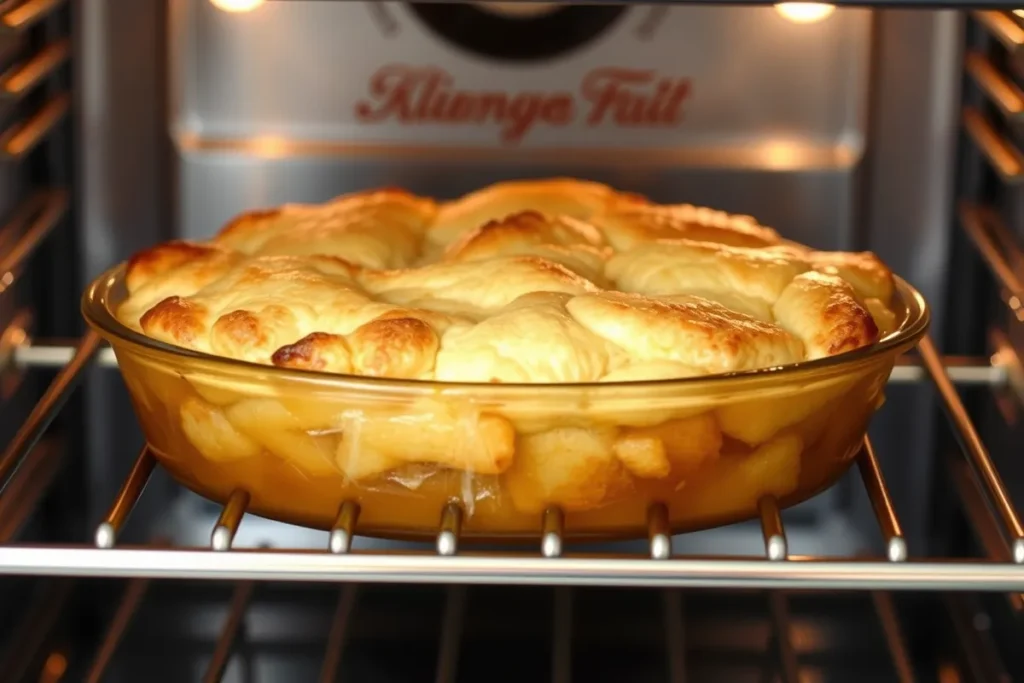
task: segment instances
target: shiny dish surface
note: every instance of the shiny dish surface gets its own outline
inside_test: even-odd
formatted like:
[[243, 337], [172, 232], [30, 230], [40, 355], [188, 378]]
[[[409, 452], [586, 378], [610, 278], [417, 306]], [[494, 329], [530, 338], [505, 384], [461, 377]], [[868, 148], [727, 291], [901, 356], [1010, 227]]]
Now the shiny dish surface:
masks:
[[319, 206], [288, 207], [240, 216], [210, 242], [160, 244], [96, 279], [82, 303], [86, 318], [112, 345], [147, 438], [170, 473], [199, 493], [223, 502], [236, 488], [248, 491], [254, 514], [327, 529], [345, 499], [360, 503], [359, 533], [404, 537], [434, 534], [445, 503], [461, 502], [466, 537], [536, 537], [545, 508], [561, 507], [568, 537], [627, 537], [644, 533], [648, 506], [664, 502], [676, 532], [752, 517], [762, 496], [773, 495], [785, 506], [812, 496], [842, 474], [855, 454], [896, 358], [926, 332], [929, 312], [920, 295], [871, 255], [819, 252], [788, 242], [751, 219], [688, 206], [658, 206], [589, 182], [557, 180], [501, 184], [443, 204], [392, 189], [347, 196]]

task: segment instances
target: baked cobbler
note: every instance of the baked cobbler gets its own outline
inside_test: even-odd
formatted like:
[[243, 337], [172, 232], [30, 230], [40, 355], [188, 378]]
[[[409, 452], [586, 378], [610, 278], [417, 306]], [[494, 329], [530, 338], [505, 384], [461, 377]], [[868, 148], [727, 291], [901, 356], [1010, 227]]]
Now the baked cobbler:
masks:
[[[898, 328], [892, 273], [871, 253], [820, 252], [784, 239], [752, 218], [688, 205], [659, 205], [590, 181], [555, 180], [504, 182], [444, 203], [392, 188], [346, 195], [321, 205], [289, 205], [239, 216], [208, 242], [169, 242], [137, 254], [128, 264], [124, 281], [128, 294], [115, 312], [122, 324], [172, 346], [267, 366], [371, 377], [452, 383], [574, 385], [691, 378], [771, 368], [842, 354], [873, 344]], [[438, 500], [454, 497], [494, 507], [490, 514], [509, 520], [556, 505], [570, 511], [596, 511], [618, 501], [682, 501], [708, 518], [749, 513], [761, 495], [792, 495], [803, 475], [811, 485], [826, 475], [800, 471], [805, 451], [814, 444], [833, 461], [849, 457], [882, 395], [886, 358], [853, 374], [825, 374], [809, 384], [748, 394], [663, 398], [644, 403], [578, 398], [553, 410], [550, 403], [483, 404], [422, 394], [365, 403], [289, 389], [254, 391], [200, 372], [168, 378], [189, 388], [132, 386], [129, 357], [120, 359], [137, 404], [163, 404], [172, 414], [171, 427], [155, 423], [150, 431], [179, 430], [193, 448], [237, 486], [264, 491], [253, 502], [271, 512], [304, 505], [261, 484], [267, 475], [237, 468], [244, 462], [285, 462], [307, 482], [335, 482], [307, 502], [318, 510], [291, 516], [321, 524], [337, 490], [430, 489], [430, 476], [446, 472], [470, 475], [471, 483], [435, 478]], [[828, 425], [843, 400], [849, 401], [844, 420]], [[396, 523], [386, 510], [369, 513], [384, 525]], [[295, 476], [274, 470], [281, 483]]]
[[171, 242], [139, 254], [128, 264], [127, 285], [130, 295], [117, 312], [124, 323], [166, 343], [220, 356], [292, 368], [383, 377], [463, 382], [566, 383], [677, 378], [758, 369], [840, 354], [872, 343], [894, 327], [892, 274], [874, 255], [821, 252], [783, 241], [776, 232], [748, 218], [695, 207], [655, 205], [600, 185], [569, 180], [503, 183], [443, 204], [393, 189], [344, 196], [320, 206], [294, 206], [242, 215], [206, 243]]

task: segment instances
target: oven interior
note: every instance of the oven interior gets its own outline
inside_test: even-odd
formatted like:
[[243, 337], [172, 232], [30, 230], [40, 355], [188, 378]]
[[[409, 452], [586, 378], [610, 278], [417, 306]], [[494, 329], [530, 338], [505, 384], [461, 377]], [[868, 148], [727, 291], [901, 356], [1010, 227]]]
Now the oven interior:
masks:
[[[0, 274], [0, 429], [4, 446], [0, 466], [0, 681], [472, 681], [487, 680], [786, 681], [1003, 681], [1024, 675], [1018, 642], [1024, 608], [1024, 532], [1015, 506], [1024, 488], [1024, 470], [1015, 458], [1023, 396], [1020, 178], [1024, 178], [1024, 19], [1011, 8], [934, 9], [896, 2], [884, 7], [663, 5], [462, 4], [285, 1], [239, 2], [200, 0], [0, 1]], [[561, 175], [595, 179], [663, 201], [687, 201], [752, 215], [817, 248], [873, 250], [924, 293], [934, 311], [931, 335], [893, 371], [887, 400], [850, 475], [811, 501], [781, 513], [770, 503], [756, 522], [669, 538], [654, 522], [646, 541], [561, 548], [557, 521], [528, 549], [453, 549], [450, 520], [439, 511], [438, 544], [400, 544], [352, 536], [353, 513], [342, 508], [332, 533], [296, 528], [247, 515], [241, 496], [220, 507], [182, 489], [147, 454], [111, 353], [80, 322], [78, 298], [91, 277], [142, 248], [172, 237], [203, 238], [242, 210], [387, 185], [447, 198], [500, 179]], [[469, 92], [497, 81], [510, 91], [577, 88], [594, 118], [594, 72], [609, 67], [646, 70], [687, 84], [682, 127], [617, 124], [608, 112], [590, 125], [462, 125], [417, 113], [372, 84], [397, 67], [443, 71], [447, 88]]]

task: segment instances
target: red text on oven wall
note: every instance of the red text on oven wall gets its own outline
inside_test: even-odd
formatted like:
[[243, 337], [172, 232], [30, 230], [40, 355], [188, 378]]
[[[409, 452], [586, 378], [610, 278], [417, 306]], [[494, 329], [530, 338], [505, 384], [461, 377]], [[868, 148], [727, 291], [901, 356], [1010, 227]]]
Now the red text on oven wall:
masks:
[[368, 95], [355, 104], [355, 117], [363, 124], [393, 122], [403, 125], [435, 125], [495, 126], [503, 143], [517, 145], [536, 127], [564, 127], [579, 121], [590, 127], [607, 126], [625, 128], [660, 128], [677, 126], [682, 122], [684, 104], [692, 93], [689, 79], [660, 75], [654, 70], [609, 67], [596, 69], [585, 75], [575, 92], [567, 90], [510, 92], [494, 89], [471, 90], [458, 87], [450, 73], [439, 68], [389, 65], [381, 68], [370, 78]]

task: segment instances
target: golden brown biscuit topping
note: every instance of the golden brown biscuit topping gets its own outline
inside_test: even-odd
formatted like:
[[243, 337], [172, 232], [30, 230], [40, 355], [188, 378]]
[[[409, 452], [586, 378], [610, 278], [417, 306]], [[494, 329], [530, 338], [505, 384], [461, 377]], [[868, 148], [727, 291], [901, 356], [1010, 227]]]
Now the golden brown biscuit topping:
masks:
[[203, 352], [267, 365], [369, 376], [471, 382], [570, 383], [671, 378], [758, 369], [834, 355], [872, 344], [894, 328], [892, 273], [871, 253], [818, 252], [782, 240], [776, 232], [747, 217], [687, 205], [661, 206], [590, 181], [556, 180], [503, 182], [445, 204], [392, 189], [346, 195], [319, 206], [288, 206], [239, 216], [208, 243], [168, 242], [138, 254], [129, 262], [126, 283], [130, 295], [116, 312], [123, 323], [157, 340]]

